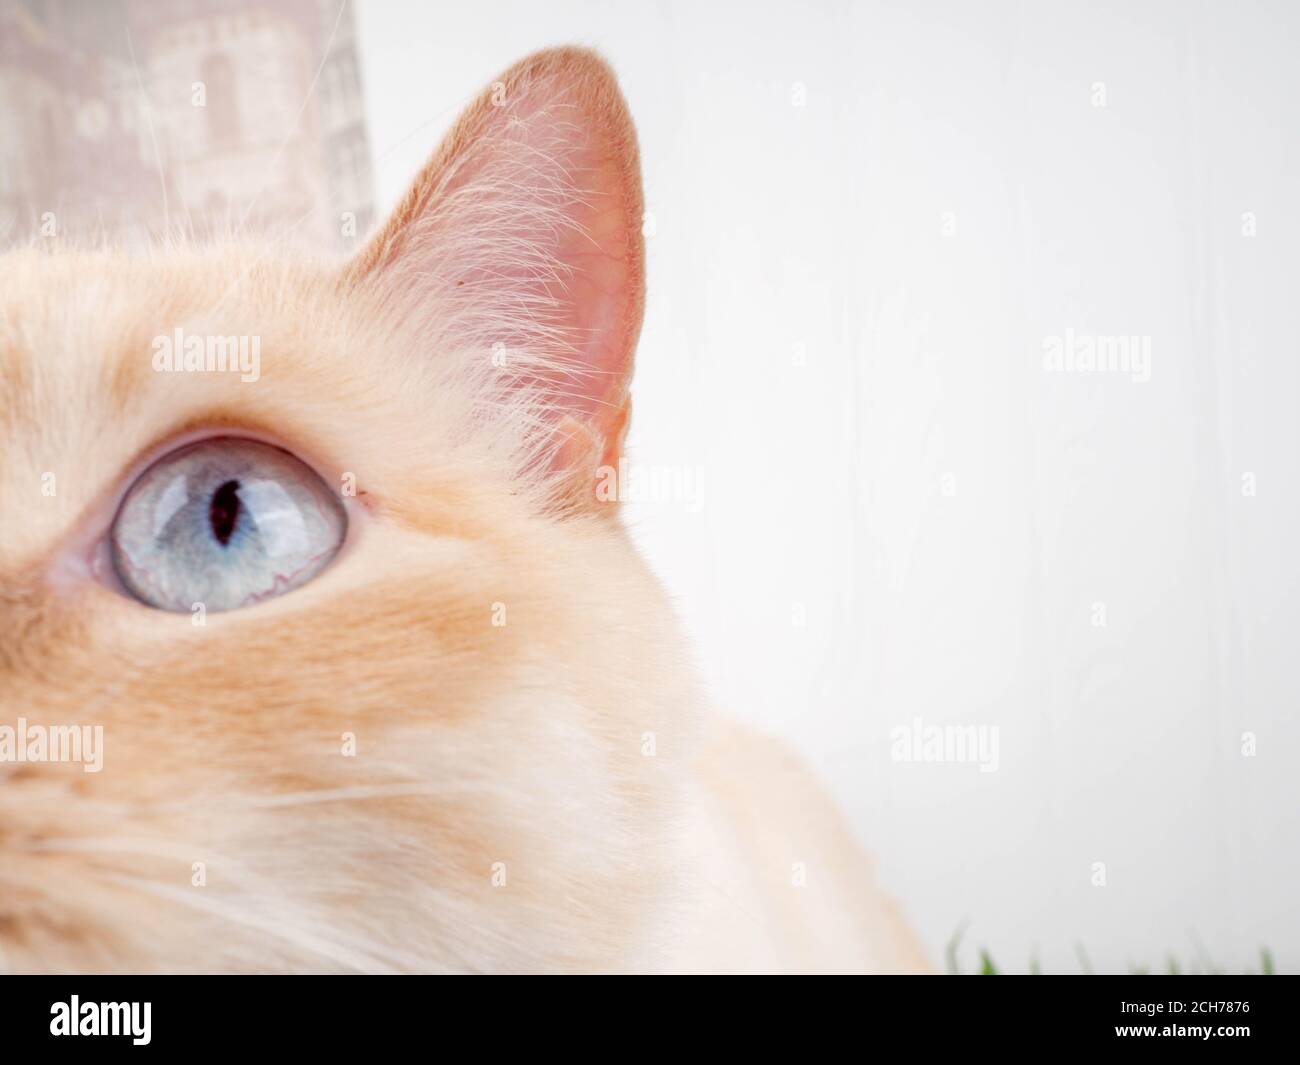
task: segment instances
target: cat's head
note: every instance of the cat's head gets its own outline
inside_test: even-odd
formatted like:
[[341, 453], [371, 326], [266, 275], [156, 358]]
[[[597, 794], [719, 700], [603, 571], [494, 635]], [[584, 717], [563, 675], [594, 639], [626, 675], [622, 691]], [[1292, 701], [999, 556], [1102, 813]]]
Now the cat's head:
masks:
[[[0, 969], [406, 969], [610, 966], [640, 944], [662, 870], [662, 844], [691, 698], [666, 605], [627, 543], [597, 471], [620, 454], [644, 290], [639, 166], [632, 124], [609, 69], [590, 53], [566, 48], [537, 54], [507, 71], [463, 115], [383, 229], [342, 267], [241, 248], [159, 250], [145, 256], [25, 248], [0, 259], [0, 730], [0, 897]], [[32, 745], [42, 735], [70, 758], [80, 737], [82, 762], [41, 760]]]

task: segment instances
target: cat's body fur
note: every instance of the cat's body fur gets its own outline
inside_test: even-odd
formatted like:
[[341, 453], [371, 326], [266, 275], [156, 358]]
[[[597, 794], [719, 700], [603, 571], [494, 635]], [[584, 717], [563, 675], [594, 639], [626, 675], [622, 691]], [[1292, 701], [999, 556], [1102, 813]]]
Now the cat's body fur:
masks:
[[[592, 499], [592, 470], [622, 448], [631, 360], [641, 316], [640, 186], [631, 124], [608, 69], [589, 53], [568, 48], [532, 56], [503, 76], [507, 107], [480, 99], [434, 159], [390, 224], [344, 271], [241, 248], [160, 250], [149, 257], [32, 248], [0, 258], [0, 723], [103, 724], [105, 771], [87, 776], [77, 765], [0, 765], [0, 971], [301, 970], [427, 971], [922, 969], [925, 956], [873, 882], [839, 816], [781, 748], [705, 713], [667, 599], [632, 548], [612, 506]], [[355, 483], [348, 542], [332, 566], [293, 593], [204, 621], [144, 607], [104, 579], [95, 546], [130, 481], [152, 460], [187, 440], [222, 431], [265, 438], [294, 452], [331, 484]], [[261, 337], [261, 376], [154, 372], [149, 341], [179, 325], [189, 332]], [[490, 358], [498, 343], [511, 355], [505, 371]]]

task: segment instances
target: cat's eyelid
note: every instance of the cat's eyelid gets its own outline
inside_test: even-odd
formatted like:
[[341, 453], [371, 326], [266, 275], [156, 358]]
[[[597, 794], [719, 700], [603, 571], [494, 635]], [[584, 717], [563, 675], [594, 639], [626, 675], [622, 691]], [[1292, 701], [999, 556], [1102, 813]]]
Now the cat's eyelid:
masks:
[[[110, 521], [135, 482], [154, 465], [174, 452], [204, 441], [221, 439], [248, 440], [278, 448], [291, 455], [310, 469], [326, 484], [339, 489], [338, 495], [346, 507], [349, 498], [342, 492], [342, 472], [334, 472], [318, 459], [312, 448], [297, 446], [279, 435], [248, 426], [227, 424], [217, 421], [209, 424], [171, 431], [139, 453], [121, 472], [111, 492]], [[363, 490], [357, 488], [358, 496]]]

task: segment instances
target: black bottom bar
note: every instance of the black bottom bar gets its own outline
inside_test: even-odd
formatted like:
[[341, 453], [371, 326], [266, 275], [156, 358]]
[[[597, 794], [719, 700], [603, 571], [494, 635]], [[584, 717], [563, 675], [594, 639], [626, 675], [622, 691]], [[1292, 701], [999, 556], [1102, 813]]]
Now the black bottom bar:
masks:
[[5, 1062], [27, 1060], [20, 1052], [73, 1048], [93, 1053], [113, 1042], [135, 1053], [286, 1048], [295, 1052], [393, 1049], [412, 1040], [430, 1050], [457, 1036], [472, 1038], [489, 1054], [516, 1038], [538, 1052], [563, 1048], [610, 1053], [610, 1025], [635, 1034], [639, 1050], [658, 1044], [675, 1053], [712, 1035], [725, 1041], [790, 1034], [810, 1048], [833, 1036], [864, 1050], [913, 1047], [928, 1053], [948, 1048], [982, 1055], [994, 1050], [1120, 1047], [1183, 1051], [1199, 1044], [1217, 1056], [1295, 1050], [1297, 1030], [1294, 977], [1202, 977], [1198, 978], [1077, 977], [871, 978], [846, 980], [833, 987], [794, 980], [698, 985], [659, 981], [585, 983], [584, 988], [412, 978], [312, 977], [13, 977], [0, 981], [0, 1029]]

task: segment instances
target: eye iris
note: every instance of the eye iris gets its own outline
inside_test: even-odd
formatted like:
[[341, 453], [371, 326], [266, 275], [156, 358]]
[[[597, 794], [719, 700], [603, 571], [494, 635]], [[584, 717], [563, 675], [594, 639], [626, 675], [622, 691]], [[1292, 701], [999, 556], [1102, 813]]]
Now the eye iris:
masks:
[[213, 535], [223, 547], [227, 545], [238, 522], [240, 511], [240, 502], [238, 491], [240, 486], [238, 480], [229, 480], [220, 486], [213, 494], [209, 509], [209, 519]]
[[125, 589], [144, 603], [169, 611], [188, 612], [201, 603], [209, 612], [231, 610], [284, 594], [311, 579], [328, 564], [341, 547], [347, 528], [347, 513], [336, 493], [313, 470], [282, 448], [244, 438], [216, 437], [182, 447], [159, 460], [136, 480], [123, 499], [108, 539], [114, 567]]

